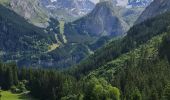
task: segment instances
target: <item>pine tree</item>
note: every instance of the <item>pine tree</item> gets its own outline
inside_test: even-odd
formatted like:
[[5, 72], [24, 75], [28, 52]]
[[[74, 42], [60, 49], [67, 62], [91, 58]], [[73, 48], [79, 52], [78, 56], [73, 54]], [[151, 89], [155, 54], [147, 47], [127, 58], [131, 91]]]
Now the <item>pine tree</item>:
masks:
[[164, 93], [164, 99], [166, 100], [170, 100], [170, 84], [169, 82], [165, 88]]
[[4, 81], [3, 78], [4, 80], [4, 74], [3, 76], [4, 71], [3, 73], [3, 67], [1, 61], [0, 63], [0, 86], [2, 86]]
[[10, 66], [11, 67], [12, 67], [13, 80], [14, 83], [12, 84], [17, 85], [18, 83], [18, 72], [17, 65], [15, 63], [11, 63]]
[[131, 99], [132, 100], [142, 100], [142, 96], [138, 88], [136, 88], [133, 93]]
[[13, 84], [14, 86], [13, 76], [11, 68], [7, 68], [6, 77], [6, 88], [9, 89]]

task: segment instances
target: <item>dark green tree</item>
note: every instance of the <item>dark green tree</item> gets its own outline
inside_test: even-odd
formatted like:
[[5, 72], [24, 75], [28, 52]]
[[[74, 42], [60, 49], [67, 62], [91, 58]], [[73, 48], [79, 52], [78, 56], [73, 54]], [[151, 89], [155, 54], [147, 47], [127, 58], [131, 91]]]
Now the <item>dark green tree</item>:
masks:
[[11, 68], [7, 68], [6, 77], [6, 89], [8, 89], [12, 86], [14, 85], [13, 74], [12, 69]]
[[164, 99], [166, 100], [170, 100], [170, 83], [168, 83], [165, 88], [164, 93]]

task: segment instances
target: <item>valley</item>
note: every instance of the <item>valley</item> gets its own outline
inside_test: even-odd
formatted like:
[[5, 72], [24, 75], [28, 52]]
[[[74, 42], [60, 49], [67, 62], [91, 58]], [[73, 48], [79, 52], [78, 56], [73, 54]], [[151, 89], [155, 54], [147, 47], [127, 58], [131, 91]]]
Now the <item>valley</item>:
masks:
[[0, 100], [170, 100], [170, 18], [170, 0], [66, 0], [34, 0], [1, 0], [0, 3]]

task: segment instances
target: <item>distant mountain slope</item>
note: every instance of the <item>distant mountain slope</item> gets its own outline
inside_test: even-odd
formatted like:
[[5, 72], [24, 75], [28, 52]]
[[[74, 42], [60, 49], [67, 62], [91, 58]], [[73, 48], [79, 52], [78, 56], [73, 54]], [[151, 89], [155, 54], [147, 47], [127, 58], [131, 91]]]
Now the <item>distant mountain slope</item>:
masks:
[[65, 28], [65, 32], [66, 36], [71, 37], [73, 35], [78, 35], [83, 37], [86, 36], [93, 37], [110, 36], [116, 36], [124, 33], [128, 28], [125, 26], [129, 26], [121, 19], [121, 17], [117, 11], [118, 10], [115, 6], [115, 10], [114, 7], [110, 2], [102, 2], [98, 4], [97, 4], [94, 10], [86, 16], [83, 17], [76, 21], [72, 23], [68, 23]]
[[120, 36], [126, 33], [127, 31], [133, 24], [144, 9], [146, 7], [132, 7], [128, 8], [116, 5], [114, 2], [110, 1], [103, 1], [105, 2], [98, 3], [94, 9], [90, 13], [83, 17], [73, 22], [65, 24], [65, 31], [66, 37], [69, 39], [67, 40], [73, 42], [77, 42], [76, 40], [71, 37], [77, 37], [81, 38], [81, 36], [83, 41], [83, 37], [91, 38], [92, 37], [98, 37], [96, 38], [103, 36], [112, 36], [110, 37]]
[[67, 1], [63, 0], [39, 0], [40, 2], [43, 6], [48, 12], [51, 16], [56, 17], [59, 19], [62, 19], [63, 17], [64, 20], [69, 22], [74, 20], [85, 15], [91, 11], [95, 6], [95, 3], [89, 0], [65, 0]]
[[136, 24], [142, 22], [143, 22], [143, 21], [156, 16], [157, 15], [161, 14], [165, 12], [170, 11], [170, 5], [169, 7], [170, 3], [170, 0], [154, 0], [146, 9], [141, 15], [136, 22]]
[[[32, 55], [37, 54], [41, 52], [45, 52], [48, 50], [48, 46], [56, 42], [56, 41], [52, 33], [45, 33], [43, 29], [37, 27], [30, 24], [23, 18], [18, 15], [12, 11], [1, 5], [0, 6], [0, 46], [0, 50], [1, 54], [0, 54], [4, 61], [5, 60], [15, 60], [19, 58], [20, 60], [26, 58], [26, 54], [27, 55]], [[23, 56], [24, 54], [25, 56]]]
[[0, 4], [2, 4], [14, 11], [18, 14], [26, 19], [30, 22], [37, 26], [41, 27], [45, 27], [49, 24], [47, 23], [49, 19], [48, 12], [45, 11], [39, 1], [40, 0], [2, 0], [1, 2], [0, 0]]

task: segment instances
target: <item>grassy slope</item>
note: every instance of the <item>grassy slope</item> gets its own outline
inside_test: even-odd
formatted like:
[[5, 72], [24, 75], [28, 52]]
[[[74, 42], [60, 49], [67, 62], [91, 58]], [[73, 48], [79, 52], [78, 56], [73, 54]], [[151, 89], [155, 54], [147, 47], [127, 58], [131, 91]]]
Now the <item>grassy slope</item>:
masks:
[[2, 91], [1, 95], [2, 93], [2, 97], [1, 100], [37, 100], [35, 99], [34, 99], [28, 96], [29, 95], [19, 94], [12, 94], [11, 92], [7, 91]]
[[64, 21], [60, 21], [60, 33], [62, 36], [64, 44], [65, 43], [67, 43], [67, 40], [65, 35], [64, 34], [64, 28], [65, 22]]

